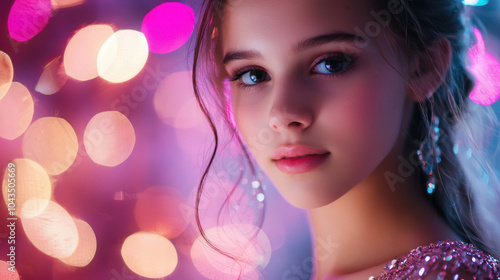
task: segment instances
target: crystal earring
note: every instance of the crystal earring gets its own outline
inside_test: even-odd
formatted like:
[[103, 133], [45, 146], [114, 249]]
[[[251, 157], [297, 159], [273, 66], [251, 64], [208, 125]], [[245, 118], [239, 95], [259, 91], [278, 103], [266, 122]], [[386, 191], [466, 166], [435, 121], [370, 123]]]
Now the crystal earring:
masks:
[[436, 186], [435, 171], [437, 166], [441, 161], [441, 150], [438, 144], [440, 130], [439, 127], [439, 118], [436, 116], [432, 116], [431, 120], [432, 124], [431, 123], [430, 139], [427, 138], [423, 140], [417, 153], [419, 157], [420, 162], [422, 165], [422, 170], [428, 175], [427, 188], [427, 193], [431, 195], [434, 191]]

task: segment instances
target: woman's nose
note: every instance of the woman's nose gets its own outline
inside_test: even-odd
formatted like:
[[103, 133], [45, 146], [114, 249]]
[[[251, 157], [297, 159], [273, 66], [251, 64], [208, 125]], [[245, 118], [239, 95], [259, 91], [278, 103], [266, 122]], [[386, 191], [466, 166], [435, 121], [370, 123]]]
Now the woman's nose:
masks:
[[283, 132], [291, 130], [296, 132], [304, 130], [311, 125], [314, 116], [311, 97], [303, 86], [299, 85], [297, 81], [290, 83], [286, 86], [276, 86], [271, 94], [272, 96], [272, 104], [269, 115], [269, 124], [272, 129], [278, 132]]

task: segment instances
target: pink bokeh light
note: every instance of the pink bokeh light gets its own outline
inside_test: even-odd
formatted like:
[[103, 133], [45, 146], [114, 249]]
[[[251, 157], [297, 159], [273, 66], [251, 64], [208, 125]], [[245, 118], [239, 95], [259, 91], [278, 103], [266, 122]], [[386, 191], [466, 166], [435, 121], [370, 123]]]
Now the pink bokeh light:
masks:
[[141, 28], [141, 32], [146, 36], [150, 50], [152, 52], [161, 54], [171, 52], [179, 48], [187, 42], [194, 30], [195, 16], [193, 9], [185, 4], [174, 2], [167, 3], [164, 3], [151, 10], [144, 18]]
[[484, 41], [480, 31], [476, 28], [474, 28], [474, 34], [476, 38], [477, 44], [472, 47], [468, 50], [468, 54], [471, 61], [471, 65], [466, 67], [472, 72], [476, 79], [476, 84], [473, 90], [469, 96], [471, 100], [481, 105], [490, 105], [496, 102], [500, 96], [500, 64], [495, 57], [486, 51]]
[[50, 0], [16, 0], [13, 4], [10, 11], [8, 19], [8, 28], [11, 38], [18, 41], [26, 41], [32, 38], [45, 28], [52, 14], [52, 5]]

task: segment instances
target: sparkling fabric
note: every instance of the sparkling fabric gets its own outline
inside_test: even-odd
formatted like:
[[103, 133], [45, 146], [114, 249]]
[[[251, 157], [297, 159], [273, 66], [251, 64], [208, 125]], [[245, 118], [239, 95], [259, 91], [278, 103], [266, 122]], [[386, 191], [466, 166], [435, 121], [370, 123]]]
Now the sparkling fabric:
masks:
[[405, 257], [400, 257], [387, 264], [382, 274], [378, 277], [369, 277], [370, 280], [391, 280], [393, 279], [402, 280], [409, 279], [436, 280], [483, 279], [491, 279], [500, 280], [500, 264], [498, 260], [476, 248], [471, 244], [465, 243], [461, 241], [452, 241], [448, 240], [446, 241], [419, 247], [413, 250]]

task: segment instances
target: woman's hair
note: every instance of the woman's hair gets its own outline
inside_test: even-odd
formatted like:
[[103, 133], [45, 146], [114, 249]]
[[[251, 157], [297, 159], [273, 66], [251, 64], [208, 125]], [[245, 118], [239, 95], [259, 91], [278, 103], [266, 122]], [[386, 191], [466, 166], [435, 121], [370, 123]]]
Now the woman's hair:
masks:
[[[389, 25], [389, 30], [393, 38], [392, 50], [405, 52], [409, 64], [410, 56], [422, 56], [432, 62], [434, 58], [428, 53], [428, 47], [436, 40], [444, 38], [448, 40], [451, 46], [451, 65], [442, 79], [443, 82], [433, 95], [415, 107], [407, 137], [407, 147], [412, 151], [419, 149], [419, 143], [430, 136], [431, 116], [439, 117], [440, 138], [438, 144], [442, 150], [441, 161], [435, 171], [437, 181], [436, 190], [430, 198], [437, 211], [454, 231], [465, 241], [471, 243], [496, 258], [500, 257], [500, 199], [497, 175], [484, 151], [492, 132], [488, 128], [498, 125], [495, 114], [490, 107], [477, 105], [468, 98], [475, 85], [475, 78], [467, 69], [468, 58], [467, 51], [473, 39], [471, 23], [466, 15], [466, 9], [461, 0], [401, 0], [403, 11], [393, 15]], [[202, 6], [202, 17], [200, 21], [194, 52], [193, 69], [193, 86], [196, 97], [211, 126], [215, 139], [215, 146], [198, 187], [195, 215], [200, 232], [210, 246], [229, 257], [238, 258], [218, 248], [207, 239], [200, 222], [198, 209], [205, 181], [219, 149], [219, 136], [215, 119], [222, 116], [220, 124], [234, 136], [247, 160], [250, 171], [255, 175], [254, 165], [236, 129], [232, 115], [227, 79], [222, 63], [222, 50], [218, 34], [224, 14], [243, 0], [205, 0]], [[385, 9], [392, 0], [377, 0], [379, 8]], [[417, 167], [421, 182], [425, 182], [428, 176]], [[426, 189], [422, 183], [422, 192]]]

